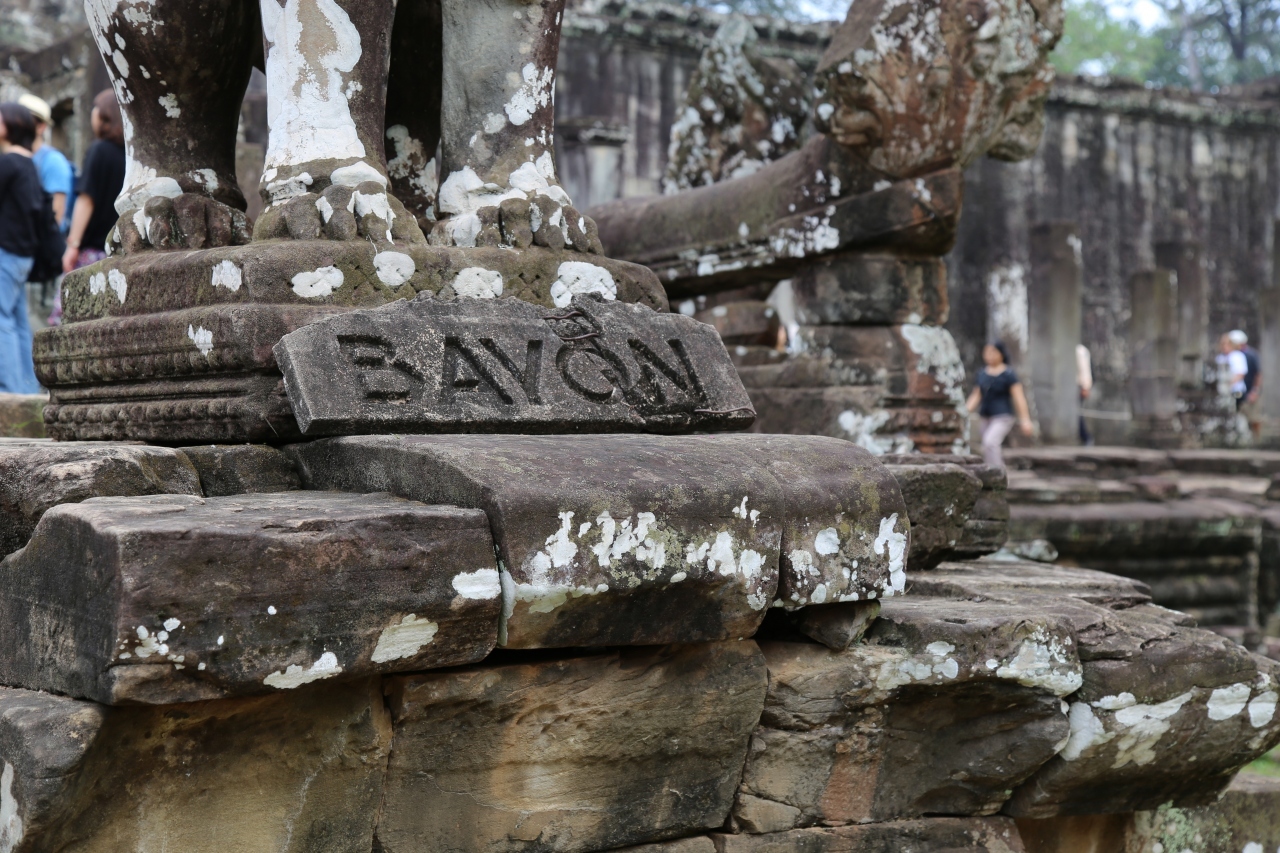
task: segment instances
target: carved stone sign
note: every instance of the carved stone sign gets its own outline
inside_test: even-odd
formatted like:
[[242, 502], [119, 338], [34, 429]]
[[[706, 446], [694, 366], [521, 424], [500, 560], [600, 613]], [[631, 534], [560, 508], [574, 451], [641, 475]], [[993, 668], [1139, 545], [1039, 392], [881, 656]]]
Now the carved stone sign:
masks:
[[551, 309], [512, 299], [447, 301], [423, 297], [374, 309], [344, 313], [304, 327], [285, 336], [274, 349], [299, 426], [308, 436], [384, 432], [537, 432], [624, 431], [670, 432], [744, 429], [754, 421], [754, 410], [715, 329], [678, 314], [658, 313], [647, 307], [578, 296], [565, 309]]

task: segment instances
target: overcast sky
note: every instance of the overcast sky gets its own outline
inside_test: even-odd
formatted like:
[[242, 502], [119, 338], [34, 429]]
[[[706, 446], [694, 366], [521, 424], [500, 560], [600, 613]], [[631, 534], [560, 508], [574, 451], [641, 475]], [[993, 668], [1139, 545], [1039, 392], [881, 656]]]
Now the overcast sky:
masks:
[[1144, 28], [1149, 28], [1161, 22], [1163, 15], [1160, 9], [1149, 0], [1109, 0], [1109, 4], [1118, 17], [1131, 17], [1138, 21]]

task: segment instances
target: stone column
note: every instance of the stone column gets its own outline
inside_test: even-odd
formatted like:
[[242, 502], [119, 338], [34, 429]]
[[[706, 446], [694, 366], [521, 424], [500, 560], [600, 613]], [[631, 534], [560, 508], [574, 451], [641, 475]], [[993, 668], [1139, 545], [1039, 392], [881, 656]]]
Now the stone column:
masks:
[[1027, 361], [1029, 389], [1034, 396], [1041, 435], [1046, 443], [1076, 443], [1080, 405], [1075, 349], [1081, 341], [1081, 293], [1083, 282], [1080, 239], [1074, 222], [1048, 222], [1035, 225], [1030, 232], [1031, 276], [1026, 288], [1029, 328]]
[[1178, 327], [1177, 348], [1178, 366], [1177, 383], [1180, 388], [1198, 389], [1203, 386], [1202, 370], [1204, 361], [1210, 350], [1208, 327], [1208, 284], [1204, 264], [1202, 247], [1198, 242], [1180, 239], [1156, 243], [1155, 256], [1158, 267], [1175, 272], [1178, 294]]
[[1260, 358], [1263, 381], [1263, 388], [1260, 400], [1263, 420], [1262, 437], [1265, 443], [1274, 444], [1280, 435], [1280, 219], [1274, 223], [1275, 233], [1272, 252], [1272, 279], [1268, 286], [1259, 291], [1259, 308], [1258, 339], [1255, 345]]
[[1129, 332], [1130, 356], [1130, 394], [1134, 425], [1133, 439], [1138, 443], [1149, 446], [1177, 445], [1177, 434], [1174, 428], [1177, 417], [1177, 399], [1175, 381], [1177, 369], [1178, 313], [1178, 288], [1175, 274], [1171, 270], [1158, 269], [1136, 272], [1130, 278], [1130, 296], [1131, 314]]

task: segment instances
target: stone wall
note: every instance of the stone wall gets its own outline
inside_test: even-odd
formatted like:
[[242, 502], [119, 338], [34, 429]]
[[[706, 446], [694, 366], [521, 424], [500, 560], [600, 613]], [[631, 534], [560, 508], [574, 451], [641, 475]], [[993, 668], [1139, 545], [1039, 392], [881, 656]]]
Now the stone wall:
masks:
[[[1060, 79], [1048, 104], [1045, 140], [1034, 160], [1010, 165], [986, 159], [967, 171], [964, 215], [957, 246], [950, 258], [951, 328], [970, 371], [978, 364], [983, 339], [995, 334], [1026, 354], [1028, 287], [1032, 287], [1031, 229], [1040, 222], [1072, 222], [1081, 241], [1083, 338], [1093, 355], [1096, 392], [1088, 407], [1098, 415], [1090, 420], [1100, 440], [1123, 441], [1131, 438], [1130, 329], [1143, 305], [1131, 305], [1129, 284], [1134, 273], [1174, 263], [1160, 253], [1180, 244], [1200, 256], [1206, 288], [1202, 307], [1186, 304], [1181, 314], [1181, 329], [1168, 330], [1179, 339], [1179, 395], [1189, 401], [1204, 387], [1201, 368], [1221, 332], [1241, 327], [1256, 342], [1263, 334], [1259, 292], [1274, 285], [1274, 234], [1280, 203], [1280, 115], [1264, 91], [1244, 92], [1213, 97], [1149, 90], [1133, 85]], [[1184, 271], [1179, 300], [1195, 302], [1194, 275]]]

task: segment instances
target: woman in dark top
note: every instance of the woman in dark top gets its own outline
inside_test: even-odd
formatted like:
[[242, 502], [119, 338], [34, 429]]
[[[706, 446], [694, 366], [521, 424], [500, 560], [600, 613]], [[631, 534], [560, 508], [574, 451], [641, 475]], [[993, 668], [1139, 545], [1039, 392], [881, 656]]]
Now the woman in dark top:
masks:
[[16, 103], [0, 103], [0, 391], [19, 393], [38, 393], [39, 385], [34, 374], [32, 355], [32, 336], [27, 313], [26, 284], [38, 247], [38, 228], [43, 209], [43, 192], [31, 152], [35, 131], [35, 120], [28, 109]]
[[984, 367], [979, 372], [976, 386], [966, 402], [969, 412], [977, 411], [981, 419], [982, 454], [987, 464], [1003, 467], [1002, 444], [1016, 422], [1026, 436], [1032, 435], [1032, 426], [1023, 386], [1009, 363], [1008, 351], [1004, 344], [997, 341], [985, 346], [983, 352]]

